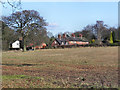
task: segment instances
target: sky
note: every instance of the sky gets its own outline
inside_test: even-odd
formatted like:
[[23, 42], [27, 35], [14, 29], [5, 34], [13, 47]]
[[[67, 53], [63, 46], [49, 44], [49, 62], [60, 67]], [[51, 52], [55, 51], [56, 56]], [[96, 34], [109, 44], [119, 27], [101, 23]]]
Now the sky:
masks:
[[[117, 27], [118, 25], [118, 2], [23, 2], [22, 5], [22, 10], [35, 10], [39, 12], [40, 14], [49, 24], [47, 27], [47, 31], [49, 31], [53, 33], [53, 35], [55, 35], [61, 32], [65, 32], [70, 31], [68, 32], [80, 31], [86, 26], [89, 24], [90, 25], [95, 24], [97, 20], [102, 20], [106, 24], [109, 26], [113, 27]], [[8, 15], [9, 15], [13, 12], [9, 11], [12, 9], [10, 8], [4, 8], [2, 14], [7, 16]], [[8, 12], [3, 12], [6, 10]]]

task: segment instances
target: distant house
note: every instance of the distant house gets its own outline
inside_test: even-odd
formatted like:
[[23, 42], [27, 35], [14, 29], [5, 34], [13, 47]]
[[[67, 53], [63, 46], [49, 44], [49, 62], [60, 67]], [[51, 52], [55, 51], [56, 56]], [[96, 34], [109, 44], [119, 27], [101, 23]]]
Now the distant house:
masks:
[[[23, 49], [24, 43], [23, 42], [23, 38], [21, 36], [19, 39], [11, 43], [10, 44], [10, 50], [18, 50]], [[35, 45], [35, 42], [34, 44], [32, 43], [28, 43], [30, 44], [26, 45], [26, 49], [28, 50], [39, 49], [44, 49], [47, 45], [44, 43], [43, 43], [39, 45]]]
[[23, 49], [23, 42], [21, 40], [17, 40], [12, 43], [10, 43], [10, 50], [16, 50]]
[[82, 36], [82, 34], [79, 34], [79, 37], [75, 37], [75, 33], [74, 35], [73, 33], [71, 37], [67, 37], [66, 34], [62, 34], [64, 35], [62, 37], [59, 33], [58, 38], [55, 39], [52, 44], [52, 47], [58, 47], [65, 46], [63, 47], [67, 46], [65, 47], [69, 46], [67, 47], [72, 46], [78, 45], [76, 46], [83, 45], [88, 45], [89, 43], [87, 39]]
[[20, 41], [16, 40], [18, 41], [16, 41], [13, 43], [12, 44], [12, 48], [20, 48]]
[[[10, 44], [10, 50], [18, 50], [23, 49], [23, 41], [21, 40], [16, 40], [16, 41]], [[35, 45], [32, 43], [31, 43], [27, 45], [26, 48], [27, 50], [38, 49], [43, 49], [47, 46], [45, 45], [47, 44], [43, 43], [40, 45]]]

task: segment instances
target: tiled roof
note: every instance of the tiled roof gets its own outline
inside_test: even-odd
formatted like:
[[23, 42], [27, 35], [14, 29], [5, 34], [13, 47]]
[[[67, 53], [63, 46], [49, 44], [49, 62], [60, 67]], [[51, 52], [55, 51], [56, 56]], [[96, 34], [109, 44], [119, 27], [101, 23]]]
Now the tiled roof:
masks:
[[64, 45], [67, 41], [67, 39], [63, 39], [62, 37], [62, 39], [56, 38], [56, 42], [57, 40], [58, 44], [62, 44], [63, 41]]
[[63, 41], [64, 45], [67, 41], [79, 41], [88, 42], [88, 40], [86, 38], [82, 37], [83, 38], [77, 37], [73, 38], [75, 37], [66, 37], [65, 39], [63, 38], [59, 39], [59, 38], [54, 39], [59, 43], [57, 44], [61, 45]]

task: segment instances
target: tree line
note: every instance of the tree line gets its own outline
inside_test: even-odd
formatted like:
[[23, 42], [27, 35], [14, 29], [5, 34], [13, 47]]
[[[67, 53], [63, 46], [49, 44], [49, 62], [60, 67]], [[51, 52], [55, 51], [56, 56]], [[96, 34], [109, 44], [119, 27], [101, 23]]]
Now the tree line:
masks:
[[[79, 37], [80, 34], [82, 34], [82, 36], [88, 40], [90, 44], [88, 45], [95, 45], [93, 46], [98, 45], [104, 45], [102, 44], [107, 45], [114, 46], [118, 46], [120, 41], [120, 28], [112, 27], [109, 26], [105, 24], [104, 25], [104, 21], [96, 21], [96, 24], [90, 25], [85, 26], [82, 30], [79, 30], [72, 32], [63, 32], [66, 33], [68, 37], [72, 35], [72, 33], [74, 33], [76, 37]], [[62, 35], [64, 33], [58, 33]]]
[[85, 38], [87, 38], [90, 43], [100, 44], [104, 43], [105, 44], [114, 45], [114, 44], [118, 45], [120, 38], [120, 33], [119, 35], [120, 28], [111, 27], [107, 27], [109, 26], [103, 23], [105, 22], [101, 21], [96, 21], [96, 24], [92, 25], [88, 25], [85, 27], [84, 27], [82, 31], [76, 31], [75, 34], [77, 36], [79, 36], [80, 32]]
[[[41, 16], [40, 16], [39, 12], [38, 12], [34, 10], [25, 10], [21, 11], [18, 11], [14, 13], [13, 13], [9, 16], [2, 16], [2, 21], [1, 19], [2, 25], [2, 36], [3, 50], [8, 50], [9, 48], [9, 44], [21, 37], [23, 38], [24, 44], [24, 49], [22, 50], [26, 51], [26, 47], [29, 43], [33, 43], [35, 45], [39, 45], [44, 42], [45, 43], [48, 45], [48, 48], [51, 48], [51, 45], [55, 38], [54, 36], [50, 37], [49, 38], [49, 33], [52, 34], [49, 32], [48, 32], [46, 28], [48, 25], [48, 24], [45, 19]], [[101, 44], [102, 42], [114, 44], [118, 43], [120, 39], [119, 34], [120, 28], [110, 27], [109, 27], [102, 21], [96, 21], [96, 24], [92, 25], [88, 25], [81, 30], [76, 31], [73, 33], [77, 36], [79, 36], [79, 34], [81, 34], [91, 43]], [[109, 41], [112, 40], [113, 42]]]

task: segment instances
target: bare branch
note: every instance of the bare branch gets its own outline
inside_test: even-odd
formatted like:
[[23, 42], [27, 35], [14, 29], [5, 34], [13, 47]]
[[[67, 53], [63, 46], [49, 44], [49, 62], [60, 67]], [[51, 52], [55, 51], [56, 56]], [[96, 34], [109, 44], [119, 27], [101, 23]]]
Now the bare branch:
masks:
[[7, 8], [5, 4], [9, 4], [12, 8], [13, 9], [21, 9], [21, 0], [6, 0], [6, 2], [4, 2], [0, 0], [0, 5], [1, 3], [3, 7], [6, 8]]
[[1, 1], [0, 0], [0, 5], [1, 3], [3, 7], [6, 8], [5, 6], [5, 2]]

